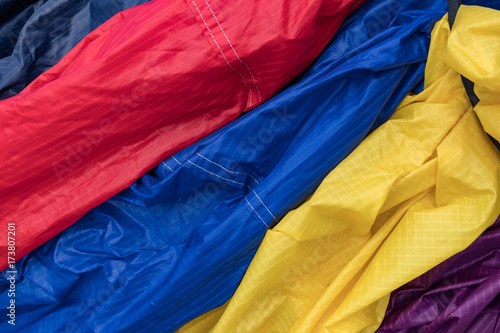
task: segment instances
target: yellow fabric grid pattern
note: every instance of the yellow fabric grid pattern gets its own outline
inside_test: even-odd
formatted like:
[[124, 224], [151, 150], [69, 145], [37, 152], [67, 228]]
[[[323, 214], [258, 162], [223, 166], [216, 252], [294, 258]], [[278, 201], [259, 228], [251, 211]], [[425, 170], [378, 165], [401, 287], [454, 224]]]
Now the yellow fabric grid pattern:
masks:
[[[470, 245], [500, 215], [500, 155], [486, 135], [482, 126], [493, 136], [499, 140], [500, 118], [500, 12], [486, 8], [461, 6], [451, 35], [446, 15], [434, 28], [426, 73], [425, 90], [417, 95], [407, 96], [390, 120], [366, 138], [354, 152], [327, 176], [314, 195], [299, 208], [291, 212], [273, 229], [268, 232], [234, 297], [224, 306], [198, 318], [181, 329], [181, 333], [206, 332], [222, 333], [233, 332], [374, 332], [381, 323], [392, 291]], [[476, 109], [482, 124], [472, 109], [462, 84], [459, 73], [474, 81], [480, 102]]]

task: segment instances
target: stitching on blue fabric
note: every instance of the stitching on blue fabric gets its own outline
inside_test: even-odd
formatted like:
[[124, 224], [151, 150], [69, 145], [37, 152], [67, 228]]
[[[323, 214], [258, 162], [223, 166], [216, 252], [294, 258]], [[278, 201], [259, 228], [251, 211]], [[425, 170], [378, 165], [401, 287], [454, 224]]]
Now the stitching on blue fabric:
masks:
[[172, 156], [172, 157], [175, 161], [176, 162], [180, 165], [183, 165], [174, 157], [176, 156]]
[[251, 208], [253, 210], [268, 229], [270, 228], [269, 225], [267, 225], [260, 215], [258, 213], [250, 203], [246, 196], [245, 195], [245, 200], [246, 200], [248, 204]]
[[[237, 174], [242, 174], [250, 176], [258, 185], [260, 183], [251, 175], [247, 173], [244, 173], [232, 171], [227, 169], [221, 165], [213, 161], [198, 153], [195, 153], [199, 156], [203, 158], [209, 162], [213, 164], [218, 166], [224, 170], [230, 173]], [[264, 203], [258, 195], [254, 189], [252, 189], [253, 192], [257, 198], [266, 209], [276, 222], [278, 222], [278, 220], [276, 218]], [[248, 185], [247, 186], [250, 188]]]
[[247, 175], [251, 177], [258, 185], [259, 183], [251, 174], [239, 172], [233, 171], [227, 169], [221, 165], [213, 161], [198, 153], [195, 153], [199, 156], [203, 158], [209, 162], [217, 166], [230, 173], [234, 174], [238, 174]]
[[[248, 188], [253, 191], [253, 192], [260, 202], [265, 208], [273, 218], [277, 223], [278, 221], [268, 208], [263, 202], [257, 194], [255, 190], [250, 187], [249, 185], [232, 180], [219, 175], [208, 170], [202, 167], [188, 159], [186, 160], [191, 164], [208, 173], [212, 175], [227, 181], [237, 184], [246, 186]], [[245, 195], [245, 199], [249, 205], [252, 209], [266, 226], [270, 228], [250, 203], [247, 197]], [[204, 158], [213, 163], [216, 164], [216, 163], [211, 161], [204, 157], [199, 154], [197, 154]], [[181, 163], [176, 160], [179, 164]]]
[[210, 10], [219, 27], [237, 58], [240, 62], [242, 64], [246, 67], [252, 78], [254, 84], [257, 90], [259, 98], [259, 104], [262, 100], [261, 97], [261, 93], [254, 76], [248, 65], [242, 61], [238, 55], [229, 39], [225, 33], [215, 14], [207, 0], [205, 0], [205, 2]]
[[173, 172], [173, 169], [168, 166], [165, 162], [162, 162], [162, 164], [164, 164], [169, 170]]
[[188, 162], [197, 167], [210, 174], [220, 178], [227, 181], [232, 182], [237, 184], [246, 186], [250, 189], [251, 189], [249, 185], [242, 183], [234, 181], [230, 179], [226, 178], [214, 173], [209, 171], [187, 159]]
[[269, 213], [274, 219], [277, 223], [278, 222], [276, 218], [271, 212], [268, 208], [263, 202], [257, 194], [253, 188], [252, 191], [253, 191], [255, 195], [261, 203], [266, 209]]
[[194, 1], [192, 1], [193, 4], [198, 12], [198, 13], [200, 17], [204, 23], [209, 33], [213, 40], [229, 67], [239, 74], [243, 80], [244, 85], [250, 90], [250, 96], [249, 107], [253, 106], [252, 105], [253, 96], [253, 92], [249, 85], [248, 85], [244, 76], [237, 69], [232, 66], [228, 60], [225, 55], [211, 31], [202, 14], [198, 7]]

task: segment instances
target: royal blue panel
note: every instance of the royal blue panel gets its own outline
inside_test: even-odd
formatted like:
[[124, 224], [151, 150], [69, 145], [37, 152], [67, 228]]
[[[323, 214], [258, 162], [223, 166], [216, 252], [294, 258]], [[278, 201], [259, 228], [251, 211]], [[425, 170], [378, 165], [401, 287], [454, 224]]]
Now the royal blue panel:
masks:
[[[378, 0], [368, 2], [344, 23], [333, 42], [299, 82], [236, 121], [165, 161], [126, 190], [93, 210], [71, 227], [17, 263], [16, 305], [17, 313], [15, 328], [7, 324], [8, 317], [0, 316], [1, 332], [171, 332], [190, 320], [224, 303], [231, 297], [256, 251], [267, 229], [312, 194], [324, 177], [358, 145], [368, 132], [388, 119], [405, 95], [422, 80], [433, 23], [445, 14], [446, 1], [424, 0], [398, 1]], [[6, 270], [0, 280], [0, 306], [6, 308], [8, 283]]]
[[10, 97], [17, 94], [36, 78], [54, 65], [82, 39], [88, 34], [115, 14], [130, 7], [149, 1], [150, 0], [52, 0], [26, 1], [0, 0], [0, 100]]

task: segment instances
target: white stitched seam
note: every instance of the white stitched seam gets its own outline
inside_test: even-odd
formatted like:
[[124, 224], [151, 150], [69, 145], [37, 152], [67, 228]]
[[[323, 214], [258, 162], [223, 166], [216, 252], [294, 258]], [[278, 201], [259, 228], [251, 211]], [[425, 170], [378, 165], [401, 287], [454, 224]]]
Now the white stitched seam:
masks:
[[238, 172], [229, 170], [215, 162], [214, 162], [202, 155], [198, 153], [196, 154], [198, 155], [206, 160], [211, 163], [217, 166], [218, 166], [224, 170], [230, 173], [235, 174], [241, 174], [250, 176], [258, 185], [260, 183], [251, 175], [247, 173]]
[[[215, 173], [211, 172], [187, 159], [188, 162], [197, 167], [210, 174], [220, 178], [227, 181], [246, 186], [253, 191], [256, 196], [258, 199], [270, 214], [273, 218], [274, 218], [276, 222], [277, 220], [267, 207], [262, 201], [255, 191], [248, 185], [243, 183], [237, 182], [227, 178], [221, 176]], [[249, 205], [252, 209], [266, 226], [268, 228], [270, 228], [250, 203], [245, 195], [245, 199]]]
[[254, 76], [248, 65], [241, 60], [228, 38], [224, 31], [215, 14], [208, 2], [209, 1], [205, 0], [206, 3], [218, 25], [221, 31], [222, 32], [233, 51], [237, 58], [240, 62], [242, 64], [246, 67], [252, 78], [254, 84], [257, 90], [259, 98], [259, 103], [262, 101], [261, 96], [260, 89], [259, 89]]
[[274, 219], [277, 223], [277, 219], [276, 218], [271, 212], [268, 208], [263, 202], [257, 194], [253, 188], [252, 191], [253, 191], [255, 195], [261, 203], [266, 209], [269, 213]]
[[225, 56], [223, 52], [207, 24], [201, 12], [198, 7], [194, 1], [192, 1], [193, 4], [198, 12], [200, 17], [204, 23], [208, 31], [219, 50], [229, 67], [239, 74], [242, 78], [245, 85], [250, 91], [250, 108], [252, 105], [253, 95], [253, 91], [247, 83], [244, 76], [235, 68], [231, 65]]
[[250, 203], [248, 199], [247, 199], [245, 195], [245, 198], [248, 204], [251, 208], [257, 215], [260, 219], [266, 226], [269, 230], [270, 227], [269, 227], [258, 213]]
[[168, 166], [165, 162], [162, 162], [169, 170], [173, 172], [173, 169]]
[[181, 164], [173, 155], [172, 157], [180, 166]]
[[217, 174], [211, 172], [198, 165], [194, 163], [188, 159], [187, 161], [193, 165], [201, 169], [210, 174], [225, 180], [228, 181], [241, 185], [248, 186], [246, 187], [250, 188], [250, 186], [246, 184], [238, 182], [232, 180], [221, 176]]

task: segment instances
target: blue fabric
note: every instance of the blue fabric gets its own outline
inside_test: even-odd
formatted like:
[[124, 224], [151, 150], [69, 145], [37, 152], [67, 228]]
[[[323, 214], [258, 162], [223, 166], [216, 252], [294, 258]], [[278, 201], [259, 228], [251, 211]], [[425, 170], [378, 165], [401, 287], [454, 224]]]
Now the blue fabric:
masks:
[[35, 9], [47, 0], [18, 1], [14, 0], [0, 0], [0, 59], [11, 54], [18, 39], [20, 31], [30, 16], [34, 13]]
[[[368, 2], [344, 23], [331, 44], [300, 81], [248, 114], [165, 161], [126, 190], [93, 210], [71, 227], [17, 263], [16, 306], [16, 327], [7, 324], [8, 317], [0, 316], [0, 332], [172, 332], [188, 321], [224, 303], [231, 297], [256, 251], [267, 229], [312, 194], [324, 177], [357, 146], [367, 133], [386, 121], [407, 93], [418, 85], [423, 78], [432, 25], [445, 14], [446, 1], [424, 0], [400, 1], [378, 0]], [[8, 272], [4, 271], [0, 280], [0, 306], [5, 309], [8, 303]]]
[[26, 1], [0, 0], [0, 100], [10, 97], [17, 94], [36, 78], [54, 65], [88, 34], [115, 14], [130, 7], [149, 1], [150, 0], [52, 0]]

